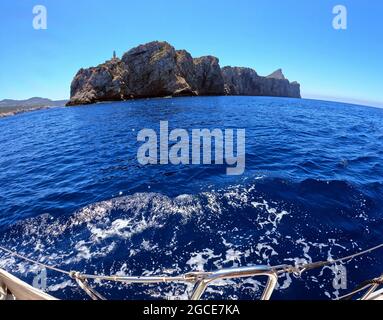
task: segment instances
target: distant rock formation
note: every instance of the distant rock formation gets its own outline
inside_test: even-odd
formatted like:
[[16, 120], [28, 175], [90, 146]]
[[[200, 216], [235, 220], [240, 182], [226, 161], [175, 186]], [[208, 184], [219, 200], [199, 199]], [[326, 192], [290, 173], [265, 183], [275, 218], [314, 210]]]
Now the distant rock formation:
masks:
[[221, 70], [218, 58], [211, 56], [206, 56], [194, 59], [186, 50], [177, 50], [166, 42], [155, 41], [132, 49], [126, 53], [119, 59], [115, 56], [110, 60], [96, 67], [80, 70], [76, 75], [71, 84], [71, 98], [68, 105], [88, 104], [105, 101], [116, 101], [140, 98], [174, 96], [242, 95], [264, 95], [294, 97], [300, 97], [300, 89], [299, 84], [290, 82], [284, 78], [283, 73], [279, 70], [268, 77], [260, 77], [253, 69], [225, 67]]
[[281, 69], [278, 70], [266, 77], [259, 76], [255, 70], [249, 68], [233, 67], [223, 67], [222, 72], [225, 83], [225, 93], [228, 95], [261, 96], [269, 96], [284, 97], [301, 98], [300, 91], [300, 85], [296, 82], [290, 83], [283, 74]]
[[282, 71], [282, 69], [278, 69], [268, 76], [266, 77], [269, 78], [282, 80], [286, 80], [286, 79]]

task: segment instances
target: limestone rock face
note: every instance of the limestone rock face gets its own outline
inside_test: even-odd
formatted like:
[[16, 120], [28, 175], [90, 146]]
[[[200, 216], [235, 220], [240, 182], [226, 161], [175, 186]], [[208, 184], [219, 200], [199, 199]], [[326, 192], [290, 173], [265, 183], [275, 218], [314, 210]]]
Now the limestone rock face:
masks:
[[268, 76], [267, 77], [267, 78], [276, 79], [282, 80], [286, 80], [286, 79], [282, 71], [282, 69], [278, 69]]
[[278, 70], [272, 74], [266, 77], [259, 76], [255, 70], [249, 68], [231, 67], [223, 67], [222, 72], [225, 83], [225, 91], [227, 95], [261, 96], [272, 96], [285, 97], [300, 98], [300, 85], [296, 82], [291, 83], [286, 79], [281, 70]]
[[168, 43], [155, 41], [134, 48], [124, 54], [121, 60], [116, 57], [98, 66], [80, 70], [76, 75], [71, 84], [71, 98], [68, 105], [89, 104], [104, 101], [117, 101], [138, 98], [174, 96], [233, 95], [262, 95], [296, 97], [300, 97], [300, 87], [298, 83], [290, 83], [279, 69], [268, 77], [261, 77], [253, 70], [248, 68], [228, 67], [221, 69], [218, 58], [211, 56], [206, 56], [194, 59], [186, 50], [177, 50]]
[[199, 95], [224, 95], [224, 82], [220, 66], [219, 61], [216, 57], [210, 56], [203, 57], [194, 59], [195, 71], [195, 77], [198, 91]]
[[126, 93], [126, 88], [124, 80], [126, 77], [126, 71], [122, 63], [119, 59], [113, 59], [101, 65], [87, 69], [80, 69], [71, 84], [71, 98], [67, 105], [87, 104], [104, 101], [115, 101], [122, 100]]
[[185, 90], [176, 92], [176, 96], [186, 95], [186, 96], [190, 95], [194, 96], [199, 94], [199, 89], [200, 89], [195, 76], [195, 67], [194, 60], [191, 55], [187, 51], [183, 50], [177, 50], [176, 53], [176, 59], [178, 74], [180, 81], [184, 81], [188, 85]]
[[192, 95], [224, 95], [224, 82], [219, 63], [219, 61], [216, 57], [210, 56], [206, 56], [193, 59], [191, 55], [185, 50], [177, 51], [177, 65], [179, 74], [188, 84], [192, 91]]
[[177, 55], [175, 50], [172, 46], [165, 42], [152, 42], [145, 45], [142, 45], [129, 51], [123, 55], [122, 60], [127, 70], [127, 75], [126, 82], [128, 85], [130, 95], [135, 98], [148, 97], [153, 97], [170, 96], [177, 92], [191, 92], [190, 86], [180, 74], [177, 65]]
[[249, 68], [235, 67], [223, 67], [222, 72], [225, 84], [225, 91], [227, 95], [259, 95], [261, 89], [260, 86], [259, 77], [255, 70]]

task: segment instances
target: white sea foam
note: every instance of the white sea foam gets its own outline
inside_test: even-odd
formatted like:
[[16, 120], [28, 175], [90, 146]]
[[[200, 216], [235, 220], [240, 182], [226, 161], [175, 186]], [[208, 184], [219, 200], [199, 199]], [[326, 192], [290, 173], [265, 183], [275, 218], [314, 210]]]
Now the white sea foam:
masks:
[[[67, 217], [54, 218], [48, 214], [25, 221], [18, 226], [22, 231], [22, 238], [15, 242], [10, 235], [7, 240], [13, 249], [30, 248], [29, 256], [52, 265], [69, 266], [82, 263], [88, 267], [90, 261], [112, 256], [114, 251], [127, 244], [131, 245], [125, 248], [127, 261], [118, 261], [115, 267], [106, 270], [96, 265], [97, 272], [107, 274], [132, 275], [129, 259], [137, 259], [142, 252], [160, 252], [165, 256], [171, 256], [171, 263], [159, 264], [154, 261], [143, 271], [144, 275], [179, 274], [192, 271], [211, 271], [215, 269], [260, 264], [286, 263], [299, 264], [313, 261], [312, 256], [319, 253], [331, 259], [333, 255], [331, 249], [335, 247], [346, 250], [332, 238], [326, 243], [310, 241], [294, 232], [290, 234], [281, 234], [280, 227], [291, 214], [283, 205], [266, 199], [255, 192], [256, 185], [245, 187], [238, 185], [222, 190], [206, 192], [196, 195], [183, 195], [173, 198], [153, 193], [141, 193], [92, 204]], [[214, 247], [192, 252], [185, 250], [181, 256], [176, 256], [174, 252], [179, 248], [179, 232], [183, 226], [190, 222], [201, 232], [216, 234]], [[246, 218], [253, 229], [252, 233], [242, 234], [237, 227], [228, 228], [229, 223], [233, 223], [222, 216], [233, 211], [248, 210]], [[170, 299], [180, 296], [186, 299], [187, 295], [183, 290], [191, 291], [190, 285], [170, 285], [158, 291], [160, 287], [149, 287], [145, 292]], [[144, 235], [136, 245], [130, 240], [149, 230], [157, 234], [168, 226], [173, 217], [179, 222], [171, 226], [173, 233], [168, 243], [158, 243]], [[37, 271], [28, 264], [17, 261], [13, 258], [1, 257], [0, 268], [11, 268], [18, 273], [25, 274]], [[243, 279], [235, 291], [244, 288], [255, 295], [263, 284], [254, 279]], [[58, 278], [57, 283], [52, 284], [47, 290], [59, 291], [71, 286], [71, 282]], [[289, 288], [293, 279], [287, 275], [282, 277], [277, 290], [285, 290]], [[208, 290], [208, 294], [222, 296], [224, 291], [216, 287], [227, 285], [227, 282], [217, 282], [213, 288]], [[294, 256], [280, 248], [283, 243], [293, 247], [300, 255]], [[319, 274], [313, 281], [321, 282], [323, 275]], [[110, 283], [101, 283], [105, 287], [111, 287]], [[231, 294], [232, 298], [237, 298], [238, 294]], [[352, 242], [353, 246], [357, 247], [356, 243]]]
[[191, 258], [185, 263], [190, 266], [191, 269], [195, 271], [206, 271], [205, 264], [210, 261], [209, 260], [222, 257], [220, 256], [222, 255], [215, 255], [212, 249], [205, 249], [201, 252], [196, 252], [191, 254]]

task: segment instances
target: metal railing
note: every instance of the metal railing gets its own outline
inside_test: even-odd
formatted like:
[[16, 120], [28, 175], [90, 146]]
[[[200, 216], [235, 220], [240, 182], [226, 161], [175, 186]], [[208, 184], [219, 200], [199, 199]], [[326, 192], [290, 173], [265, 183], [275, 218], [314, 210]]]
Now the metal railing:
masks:
[[[267, 266], [255, 266], [251, 267], [245, 267], [224, 269], [214, 272], [194, 272], [185, 274], [185, 275], [173, 277], [169, 276], [159, 277], [152, 276], [146, 277], [107, 276], [89, 275], [83, 276], [79, 273], [71, 273], [70, 276], [79, 281], [85, 283], [86, 280], [96, 280], [120, 282], [131, 284], [148, 284], [180, 282], [194, 284], [194, 288], [190, 296], [190, 300], [200, 300], [208, 287], [214, 284], [214, 282], [221, 280], [225, 280], [245, 278], [260, 277], [262, 276], [267, 277], [267, 281], [266, 286], [261, 296], [261, 300], [269, 300], [277, 284], [278, 278], [278, 273], [274, 268]], [[93, 289], [92, 292], [98, 294]]]
[[[284, 274], [293, 274], [299, 278], [304, 272], [338, 263], [344, 263], [378, 250], [383, 248], [383, 244], [376, 246], [363, 251], [334, 260], [320, 261], [316, 262], [299, 264], [294, 266], [290, 265], [268, 266], [259, 265], [255, 266], [242, 267], [219, 270], [214, 272], [193, 272], [182, 275], [174, 276], [110, 276], [85, 274], [78, 272], [65, 270], [39, 262], [6, 248], [0, 246], [0, 250], [5, 252], [13, 256], [47, 269], [66, 275], [74, 279], [81, 288], [93, 299], [103, 299], [105, 298], [89, 285], [88, 280], [111, 281], [132, 284], [143, 284], [172, 283], [177, 282], [195, 284], [190, 296], [191, 300], [200, 300], [209, 286], [220, 280], [225, 280], [258, 277], [267, 277], [267, 282], [260, 300], [269, 300], [276, 287], [279, 275]], [[353, 297], [356, 293], [367, 290], [360, 300], [367, 300], [376, 295], [381, 295], [376, 291], [383, 283], [383, 274], [381, 277], [368, 281], [349, 294], [339, 299]]]
[[252, 267], [248, 267], [227, 269], [220, 270], [216, 272], [205, 274], [195, 274], [197, 281], [194, 289], [191, 296], [191, 300], [200, 300], [209, 285], [219, 280], [223, 280], [245, 278], [264, 276], [268, 278], [266, 286], [261, 296], [261, 300], [270, 300], [272, 294], [277, 284], [278, 278], [277, 272], [272, 268], [268, 266], [256, 266]]

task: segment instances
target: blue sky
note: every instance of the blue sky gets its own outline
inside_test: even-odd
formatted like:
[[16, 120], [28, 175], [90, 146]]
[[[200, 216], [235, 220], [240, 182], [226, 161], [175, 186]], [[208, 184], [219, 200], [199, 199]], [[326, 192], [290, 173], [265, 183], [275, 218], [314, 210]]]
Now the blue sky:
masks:
[[[379, 0], [227, 0], [191, 1], [169, 0], [31, 0], [1, 0], [0, 7], [0, 98], [22, 99], [34, 96], [40, 96], [56, 99], [69, 98], [71, 80], [79, 68], [96, 65], [110, 58], [114, 49], [119, 56], [136, 45], [154, 40], [166, 40], [179, 49], [186, 49], [194, 56], [211, 54], [220, 58], [221, 66], [230, 65], [253, 67], [261, 75], [269, 74], [278, 68], [283, 68], [285, 75], [291, 80], [297, 80], [301, 83], [303, 97], [330, 100], [338, 100], [363, 104], [383, 106], [383, 1]], [[348, 8], [348, 30], [337, 31], [332, 28], [332, 8], [340, 3]], [[32, 26], [32, 8], [37, 4], [46, 5], [48, 12], [48, 30], [34, 30]]]

